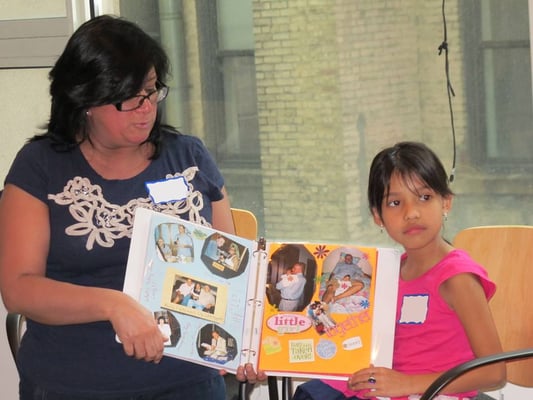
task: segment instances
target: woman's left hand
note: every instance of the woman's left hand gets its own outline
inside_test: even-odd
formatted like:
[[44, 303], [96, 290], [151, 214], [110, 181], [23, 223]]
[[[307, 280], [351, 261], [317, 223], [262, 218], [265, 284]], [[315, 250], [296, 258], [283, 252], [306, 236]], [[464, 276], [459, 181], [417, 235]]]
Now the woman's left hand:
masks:
[[255, 371], [252, 364], [248, 363], [243, 366], [239, 366], [237, 370], [236, 376], [238, 380], [242, 382], [246, 381], [251, 384], [254, 384], [258, 382], [265, 381], [267, 377], [266, 373], [260, 370]]
[[[239, 366], [236, 373], [236, 379], [241, 382], [246, 382], [252, 384], [259, 382], [266, 381], [267, 377], [266, 373], [260, 370], [256, 372], [252, 364], [248, 363], [247, 364]], [[228, 372], [224, 370], [220, 370], [221, 374], [224, 375]]]

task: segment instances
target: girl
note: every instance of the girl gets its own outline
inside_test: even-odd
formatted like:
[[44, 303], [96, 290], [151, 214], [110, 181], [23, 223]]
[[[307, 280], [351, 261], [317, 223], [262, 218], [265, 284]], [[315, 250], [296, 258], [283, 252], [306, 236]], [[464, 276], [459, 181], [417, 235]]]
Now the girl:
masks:
[[[389, 397], [396, 400], [416, 400], [438, 376], [450, 368], [474, 358], [503, 351], [487, 302], [495, 292], [495, 284], [488, 279], [486, 271], [461, 250], [453, 248], [441, 235], [443, 223], [451, 209], [453, 197], [444, 168], [435, 154], [422, 143], [403, 142], [381, 151], [375, 156], [370, 169], [368, 191], [369, 206], [375, 222], [406, 250], [401, 261], [393, 361], [392, 368], [373, 366], [357, 371], [350, 376], [347, 383], [342, 381], [309, 381], [298, 388], [294, 400], [314, 399], [331, 400]], [[446, 387], [441, 391], [449, 397], [438, 396], [448, 400], [467, 400], [476, 398], [477, 389], [491, 390], [503, 385], [505, 381], [505, 365], [498, 364], [469, 372]]]

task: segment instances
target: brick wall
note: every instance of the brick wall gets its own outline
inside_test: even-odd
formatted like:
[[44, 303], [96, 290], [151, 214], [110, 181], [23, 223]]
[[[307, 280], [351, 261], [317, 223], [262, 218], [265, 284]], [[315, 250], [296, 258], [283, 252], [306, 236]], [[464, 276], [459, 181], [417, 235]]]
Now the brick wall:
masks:
[[[255, 0], [254, 17], [259, 116], [266, 236], [299, 240], [303, 236], [307, 239], [359, 241], [368, 238], [368, 227], [371, 222], [366, 204], [366, 189], [368, 168], [374, 153], [398, 140], [422, 140], [435, 149], [447, 167], [451, 162], [452, 144], [444, 68], [444, 54], [438, 56], [438, 48], [444, 38], [440, 2], [417, 0], [396, 1], [374, 0], [348, 0], [326, 1], [300, 0]], [[449, 46], [457, 53], [459, 49], [456, 3], [450, 2], [447, 7]], [[461, 67], [455, 55], [450, 51], [452, 83], [456, 93], [461, 93]], [[464, 130], [463, 104], [454, 100], [457, 133], [460, 138]]]

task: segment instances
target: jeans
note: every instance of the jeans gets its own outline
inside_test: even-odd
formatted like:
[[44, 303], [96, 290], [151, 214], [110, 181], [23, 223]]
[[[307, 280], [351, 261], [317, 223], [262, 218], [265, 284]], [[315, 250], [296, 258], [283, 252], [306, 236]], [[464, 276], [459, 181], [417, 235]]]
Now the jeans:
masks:
[[21, 379], [19, 387], [20, 400], [225, 400], [226, 396], [225, 383], [223, 377], [218, 375], [208, 380], [199, 382], [196, 384], [190, 384], [129, 395], [104, 394], [100, 395], [74, 395], [67, 393], [57, 393], [38, 386], [26, 380]]

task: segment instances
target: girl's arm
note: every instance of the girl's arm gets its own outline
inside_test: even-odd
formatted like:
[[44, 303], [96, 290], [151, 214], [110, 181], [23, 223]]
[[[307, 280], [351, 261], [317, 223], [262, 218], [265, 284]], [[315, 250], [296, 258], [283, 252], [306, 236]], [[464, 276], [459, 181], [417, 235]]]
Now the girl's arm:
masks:
[[[440, 290], [442, 296], [456, 313], [461, 321], [476, 357], [484, 356], [501, 352], [502, 349], [494, 322], [483, 289], [476, 276], [468, 273], [463, 273], [450, 278], [441, 285]], [[351, 390], [363, 391], [357, 396], [378, 397], [396, 397], [423, 393], [444, 371], [433, 373], [414, 375], [407, 375], [388, 368], [378, 367], [370, 367], [358, 371], [349, 378], [349, 386]], [[442, 393], [458, 393], [476, 390], [484, 391], [497, 389], [505, 384], [506, 375], [505, 364], [499, 363], [474, 370], [469, 372], [452, 382], [443, 389]], [[372, 375], [377, 383], [369, 383], [368, 379]], [[371, 388], [376, 390], [370, 392]]]
[[[480, 357], [502, 352], [502, 348], [496, 326], [493, 319], [485, 293], [477, 277], [473, 274], [465, 273], [454, 276], [442, 284], [440, 290], [443, 297], [458, 316], [464, 328], [475, 356]], [[450, 384], [445, 390], [448, 391], [461, 392], [466, 390], [477, 389], [484, 391], [497, 389], [505, 384], [506, 376], [505, 363], [499, 363], [471, 371]]]
[[111, 322], [123, 345], [126, 353], [141, 359], [158, 362], [162, 356], [164, 338], [150, 312], [130, 297], [120, 291], [95, 287], [87, 287], [54, 280], [46, 277], [46, 263], [50, 240], [50, 228], [48, 208], [44, 203], [17, 187], [7, 184], [0, 200], [0, 289], [5, 306], [8, 311], [19, 313], [42, 324], [57, 325], [85, 323], [107, 320]]

